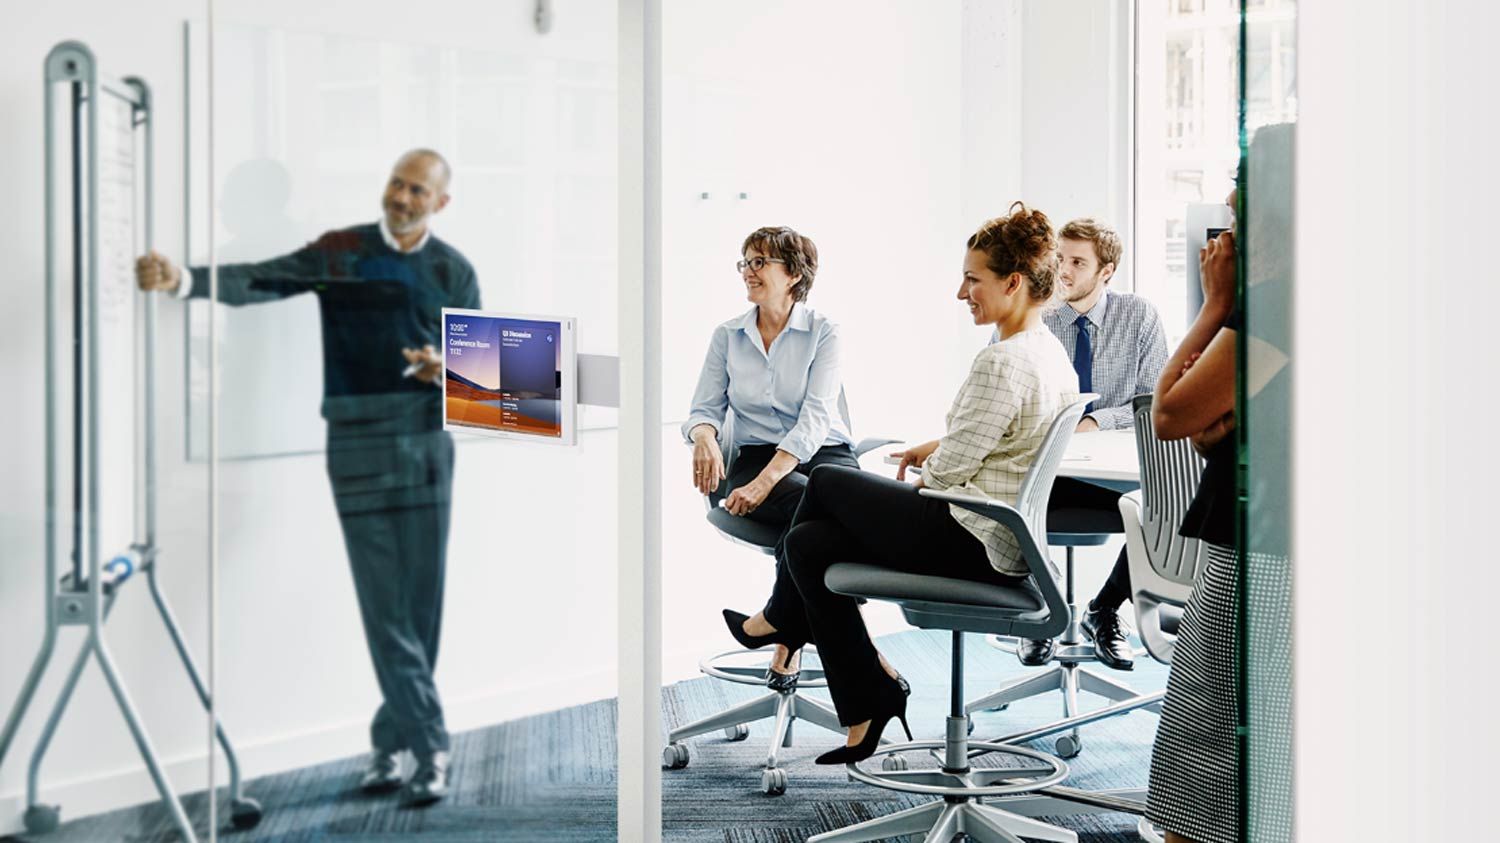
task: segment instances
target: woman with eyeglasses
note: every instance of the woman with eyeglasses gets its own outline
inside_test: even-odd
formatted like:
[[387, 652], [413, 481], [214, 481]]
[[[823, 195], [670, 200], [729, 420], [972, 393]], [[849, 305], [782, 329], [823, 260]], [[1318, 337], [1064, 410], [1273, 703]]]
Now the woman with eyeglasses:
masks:
[[[849, 426], [842, 410], [839, 332], [834, 322], [805, 305], [819, 264], [814, 241], [788, 227], [765, 227], [752, 232], [744, 241], [737, 266], [751, 309], [714, 329], [683, 433], [693, 446], [692, 483], [699, 492], [710, 495], [725, 480], [726, 472], [718, 439], [728, 411], [734, 414], [733, 433], [738, 452], [728, 477], [729, 492], [722, 506], [733, 514], [773, 526], [784, 533], [798, 505], [810, 471], [821, 464], [858, 468]], [[770, 643], [776, 620], [786, 614], [790, 595], [792, 610], [800, 614], [802, 606], [784, 569], [778, 562], [776, 585], [764, 609], [751, 617], [725, 608], [723, 613], [731, 634], [744, 646], [753, 650]], [[783, 691], [796, 686], [798, 651], [777, 643], [767, 685]]]

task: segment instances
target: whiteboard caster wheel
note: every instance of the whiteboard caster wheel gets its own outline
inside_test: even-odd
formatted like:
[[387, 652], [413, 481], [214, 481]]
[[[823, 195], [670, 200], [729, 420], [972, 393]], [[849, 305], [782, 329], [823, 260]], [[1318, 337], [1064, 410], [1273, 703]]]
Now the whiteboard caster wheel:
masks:
[[904, 756], [896, 755], [886, 755], [882, 761], [882, 770], [889, 772], [905, 771], [908, 767], [908, 762]]
[[1081, 737], [1069, 735], [1064, 735], [1057, 740], [1055, 744], [1055, 749], [1056, 753], [1060, 758], [1069, 759], [1076, 757], [1081, 753], [1082, 747]]
[[242, 798], [231, 801], [231, 820], [234, 828], [240, 830], [247, 830], [256, 827], [262, 819], [263, 813], [262, 807], [256, 800], [249, 798]]
[[787, 777], [785, 771], [780, 768], [771, 768], [763, 771], [761, 782], [761, 791], [768, 796], [778, 796], [785, 793], [787, 785]]
[[56, 830], [60, 824], [60, 806], [40, 805], [31, 805], [24, 814], [24, 824], [27, 831], [36, 834], [45, 834]]
[[742, 741], [748, 738], [750, 733], [749, 727], [743, 723], [735, 726], [727, 727], [723, 730], [724, 738], [728, 741], [735, 742]]
[[689, 764], [689, 754], [687, 746], [683, 744], [669, 744], [663, 751], [662, 766], [667, 769], [683, 769]]

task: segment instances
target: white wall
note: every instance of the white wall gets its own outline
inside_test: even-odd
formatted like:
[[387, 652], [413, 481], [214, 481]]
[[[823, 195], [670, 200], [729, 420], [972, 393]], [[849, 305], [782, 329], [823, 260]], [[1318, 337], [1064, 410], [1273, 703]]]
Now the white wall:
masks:
[[[961, 17], [958, 2], [748, 2], [707, 4], [677, 0], [665, 4], [664, 183], [665, 419], [684, 419], [712, 327], [748, 309], [735, 263], [743, 237], [759, 225], [790, 225], [816, 241], [821, 264], [808, 304], [841, 324], [845, 381], [857, 437], [881, 434], [927, 438], [941, 433], [943, 414], [973, 355], [986, 339], [953, 297], [968, 225], [960, 216], [959, 118], [962, 88], [959, 52]], [[773, 561], [719, 539], [702, 517], [702, 498], [690, 489], [690, 452], [669, 429], [664, 470], [664, 675], [666, 682], [693, 675], [697, 659], [715, 647], [732, 647], [717, 610], [723, 606], [754, 612], [769, 593]], [[893, 613], [876, 610], [877, 627], [901, 628]]]
[[[614, 694], [615, 560], [615, 433], [585, 432], [574, 450], [466, 439], [459, 447], [444, 642], [438, 677], [453, 728], [461, 729]], [[365, 723], [378, 700], [320, 455], [226, 464], [221, 477], [219, 704], [250, 776], [325, 760], [366, 749]], [[0, 239], [16, 270], [3, 293], [8, 321], [0, 342], [21, 373], [16, 393], [27, 399], [5, 422], [6, 441], [27, 444], [4, 450], [3, 469], [12, 482], [0, 498], [0, 538], [8, 550], [0, 581], [0, 700], [7, 712], [40, 637], [41, 339], [41, 59], [54, 42], [70, 37], [90, 43], [107, 71], [147, 77], [157, 97], [158, 247], [175, 256], [182, 248], [181, 20], [204, 11], [198, 2], [154, 6], [152, 16], [107, 3], [77, 2], [36, 8], [10, 19], [0, 66], [0, 100], [17, 119], [3, 122], [3, 180], [17, 190], [15, 217]], [[162, 577], [200, 660], [206, 648], [206, 470], [183, 461], [183, 307], [167, 301], [162, 306]], [[338, 32], [368, 38], [525, 53], [536, 41], [526, 5], [447, 3], [423, 11], [426, 30], [413, 29], [405, 6], [358, 3], [228, 2], [219, 3], [220, 20]], [[110, 640], [150, 732], [179, 790], [199, 789], [205, 781], [204, 721], [143, 591], [128, 588], [109, 627]], [[154, 797], [136, 753], [95, 670], [89, 671], [43, 769], [44, 797], [72, 816]], [[613, 61], [614, 3], [562, 7], [544, 49]], [[26, 758], [45, 710], [32, 712], [0, 774], [0, 834], [17, 826]], [[604, 273], [587, 281], [598, 289], [590, 306], [612, 302], [613, 278]], [[378, 183], [370, 185], [370, 219], [377, 213]], [[46, 702], [58, 684], [56, 668], [40, 698]], [[207, 220], [193, 221], [199, 247]], [[505, 534], [504, 551], [495, 550], [495, 531]], [[613, 312], [600, 332], [614, 334]]]
[[[1295, 388], [1292, 427], [1294, 474], [1296, 837], [1300, 840], [1436, 840], [1486, 837], [1493, 826], [1494, 759], [1500, 752], [1500, 729], [1488, 706], [1499, 688], [1488, 655], [1500, 582], [1492, 531], [1500, 453], [1487, 441], [1500, 404], [1491, 383], [1496, 360], [1493, 321], [1500, 299], [1488, 234], [1500, 225], [1494, 201], [1500, 181], [1490, 140], [1500, 128], [1500, 108], [1484, 88], [1500, 71], [1490, 36], [1500, 23], [1495, 5], [1471, 0], [1430, 7], [1403, 4], [1379, 9], [1347, 1], [1299, 3], [1296, 180]], [[1366, 424], [1361, 408], [1379, 408]]]

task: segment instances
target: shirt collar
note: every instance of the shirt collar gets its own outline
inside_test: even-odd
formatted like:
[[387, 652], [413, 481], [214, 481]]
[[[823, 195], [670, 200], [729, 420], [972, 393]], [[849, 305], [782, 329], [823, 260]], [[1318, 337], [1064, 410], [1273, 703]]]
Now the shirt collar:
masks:
[[1079, 315], [1085, 316], [1094, 326], [1102, 328], [1110, 298], [1107, 286], [1095, 305], [1086, 313], [1080, 314], [1071, 305], [1067, 305], [1073, 317], [1069, 320], [1075, 322]]
[[397, 253], [412, 254], [419, 252], [426, 246], [431, 237], [431, 229], [428, 225], [419, 241], [409, 250], [403, 250], [388, 226], [386, 219], [382, 216], [378, 222], [379, 230], [383, 240], [387, 246]]
[[[793, 305], [786, 328], [791, 330], [806, 331], [811, 331], [812, 317], [803, 303], [798, 302]], [[741, 320], [741, 329], [748, 334], [754, 334], [758, 329], [758, 306], [750, 308]]]

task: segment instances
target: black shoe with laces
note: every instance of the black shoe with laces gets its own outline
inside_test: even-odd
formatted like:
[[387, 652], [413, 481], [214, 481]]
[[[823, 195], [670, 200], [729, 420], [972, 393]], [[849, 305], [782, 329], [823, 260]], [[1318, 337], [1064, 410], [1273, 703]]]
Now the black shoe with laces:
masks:
[[1056, 648], [1055, 641], [1051, 639], [1023, 639], [1019, 640], [1016, 653], [1021, 664], [1028, 666], [1040, 666], [1046, 664], [1052, 657]]
[[1115, 670], [1128, 671], [1133, 670], [1133, 652], [1119, 616], [1118, 610], [1113, 608], [1096, 608], [1091, 602], [1080, 624], [1084, 635], [1093, 642], [1095, 655], [1100, 662]]

